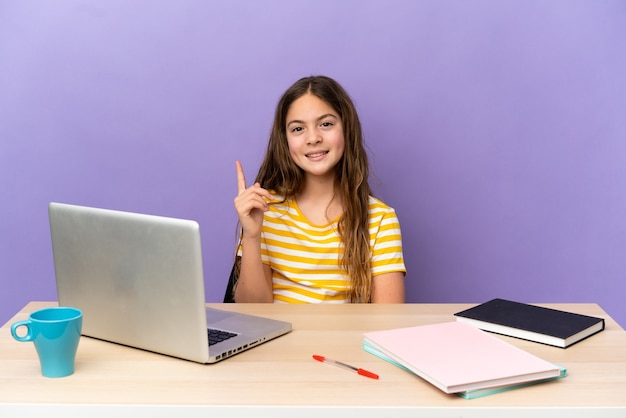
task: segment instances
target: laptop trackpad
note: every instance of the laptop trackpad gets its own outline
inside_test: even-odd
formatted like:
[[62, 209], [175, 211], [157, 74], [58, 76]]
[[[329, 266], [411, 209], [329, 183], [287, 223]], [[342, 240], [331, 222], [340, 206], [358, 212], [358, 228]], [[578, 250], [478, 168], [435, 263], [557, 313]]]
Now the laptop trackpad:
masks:
[[231, 312], [216, 309], [208, 308], [206, 309], [207, 323], [210, 324], [214, 324], [221, 321], [225, 320], [237, 315]]

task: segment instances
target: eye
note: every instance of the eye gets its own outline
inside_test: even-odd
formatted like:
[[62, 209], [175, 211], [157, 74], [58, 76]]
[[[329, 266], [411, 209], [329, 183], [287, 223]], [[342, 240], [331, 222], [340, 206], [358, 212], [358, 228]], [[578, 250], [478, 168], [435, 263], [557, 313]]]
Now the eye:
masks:
[[330, 127], [334, 125], [335, 124], [329, 121], [324, 121], [326, 122], [322, 122], [321, 125], [323, 127]]
[[292, 134], [293, 133], [297, 133], [302, 131], [304, 129], [301, 127], [295, 127], [291, 129]]

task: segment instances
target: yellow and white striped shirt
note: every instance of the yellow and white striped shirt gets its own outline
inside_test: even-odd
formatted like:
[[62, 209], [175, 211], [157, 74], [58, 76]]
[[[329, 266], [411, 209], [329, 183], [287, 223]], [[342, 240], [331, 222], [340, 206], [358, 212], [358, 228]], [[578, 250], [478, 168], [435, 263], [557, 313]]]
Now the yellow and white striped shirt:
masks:
[[[300, 211], [295, 200], [290, 198], [283, 203], [273, 203], [269, 205], [270, 210], [265, 213], [261, 240], [261, 250], [262, 262], [270, 266], [272, 271], [274, 303], [347, 303], [348, 277], [345, 271], [339, 264], [340, 256], [344, 250], [337, 229], [337, 221], [322, 226], [312, 225]], [[400, 225], [394, 210], [376, 198], [369, 197], [369, 221], [372, 277], [380, 274], [392, 272], [406, 272], [403, 258]]]

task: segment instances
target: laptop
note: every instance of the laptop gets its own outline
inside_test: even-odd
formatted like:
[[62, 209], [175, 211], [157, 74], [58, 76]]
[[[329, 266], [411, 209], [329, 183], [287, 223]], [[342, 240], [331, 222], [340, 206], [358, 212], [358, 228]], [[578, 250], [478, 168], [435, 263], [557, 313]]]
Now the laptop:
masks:
[[194, 221], [51, 202], [48, 208], [59, 305], [76, 307], [83, 311], [83, 335], [200, 363], [215, 363], [287, 333], [293, 328], [290, 323], [256, 316], [230, 312], [206, 307], [199, 224]]

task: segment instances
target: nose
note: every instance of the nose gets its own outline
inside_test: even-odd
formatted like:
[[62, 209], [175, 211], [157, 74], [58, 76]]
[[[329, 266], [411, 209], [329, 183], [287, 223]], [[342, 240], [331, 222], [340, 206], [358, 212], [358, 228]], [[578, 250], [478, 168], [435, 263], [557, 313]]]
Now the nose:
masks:
[[305, 142], [309, 145], [316, 145], [322, 142], [323, 141], [322, 136], [318, 131], [312, 130], [314, 131], [310, 131], [310, 133], [307, 137]]

